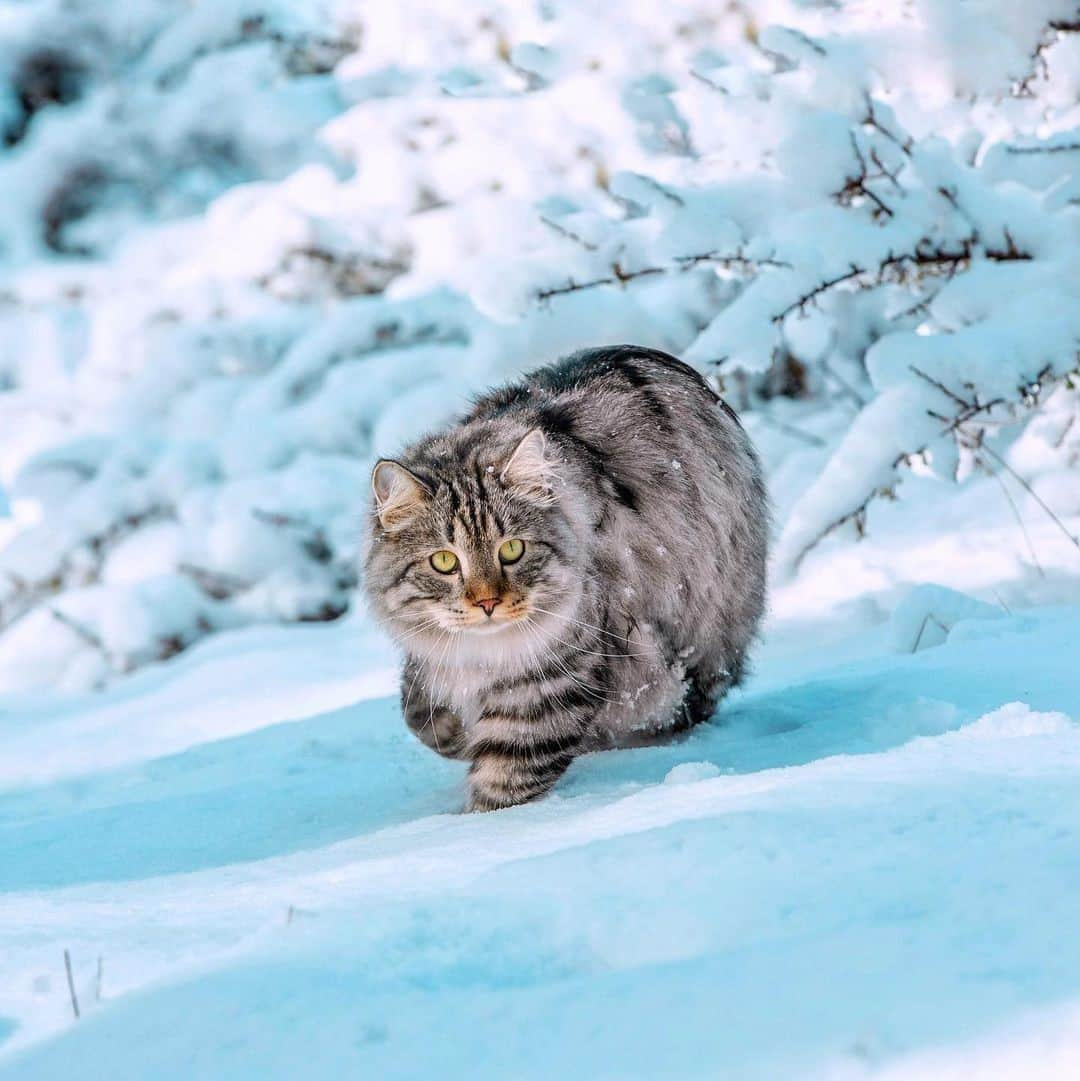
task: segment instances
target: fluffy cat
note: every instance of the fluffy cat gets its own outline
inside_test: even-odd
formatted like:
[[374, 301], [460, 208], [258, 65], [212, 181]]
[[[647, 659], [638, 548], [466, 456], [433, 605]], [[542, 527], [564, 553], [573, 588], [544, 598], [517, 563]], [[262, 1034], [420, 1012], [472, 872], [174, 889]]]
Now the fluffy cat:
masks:
[[373, 612], [407, 652], [401, 694], [406, 723], [422, 741], [441, 754], [470, 760], [466, 809], [487, 810], [523, 803], [547, 792], [582, 750], [648, 743], [707, 719], [722, 693], [738, 682], [763, 609], [768, 522], [765, 490], [754, 450], [736, 417], [691, 367], [659, 351], [626, 345], [582, 351], [482, 397], [461, 421], [410, 446], [397, 461], [380, 460], [375, 467], [364, 585]]

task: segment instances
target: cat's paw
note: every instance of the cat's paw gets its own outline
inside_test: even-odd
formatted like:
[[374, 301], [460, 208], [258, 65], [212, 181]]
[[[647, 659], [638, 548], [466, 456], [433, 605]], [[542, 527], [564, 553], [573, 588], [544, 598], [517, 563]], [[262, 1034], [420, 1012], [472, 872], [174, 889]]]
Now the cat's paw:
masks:
[[463, 810], [464, 813], [483, 813], [506, 808], [515, 805], [512, 801], [508, 801], [504, 798], [494, 797], [490, 794], [476, 789], [469, 789]]
[[465, 744], [465, 733], [460, 718], [450, 710], [440, 707], [425, 713], [412, 715], [406, 718], [410, 730], [429, 748], [446, 757], [459, 759], [464, 756]]

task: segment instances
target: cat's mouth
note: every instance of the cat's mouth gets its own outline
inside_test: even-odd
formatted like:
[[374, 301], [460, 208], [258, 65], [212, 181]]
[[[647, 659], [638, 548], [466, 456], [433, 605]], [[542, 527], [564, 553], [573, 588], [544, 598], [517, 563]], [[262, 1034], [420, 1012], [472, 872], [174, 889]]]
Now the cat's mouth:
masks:
[[469, 621], [463, 625], [462, 629], [470, 633], [488, 635], [520, 625], [527, 619], [527, 613], [520, 611], [508, 611], [504, 614], [496, 610], [493, 615]]
[[528, 618], [529, 613], [522, 603], [511, 603], [504, 611], [500, 605], [489, 615], [468, 617], [460, 621], [456, 628], [460, 632], [480, 636], [490, 636], [514, 627], [521, 626]]
[[471, 623], [464, 626], [462, 630], [467, 633], [474, 635], [485, 636], [496, 634], [518, 624], [520, 620], [513, 618], [509, 619], [486, 619], [482, 622]]

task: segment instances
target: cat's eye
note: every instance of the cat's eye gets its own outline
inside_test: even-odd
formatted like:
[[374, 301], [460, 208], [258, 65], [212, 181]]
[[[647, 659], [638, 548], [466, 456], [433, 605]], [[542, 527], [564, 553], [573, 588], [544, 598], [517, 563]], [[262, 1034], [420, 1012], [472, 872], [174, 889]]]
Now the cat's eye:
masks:
[[498, 552], [499, 559], [502, 564], [507, 565], [515, 563], [521, 558], [524, 552], [525, 544], [521, 539], [514, 538], [504, 541], [500, 546]]
[[449, 574], [453, 572], [457, 569], [459, 561], [457, 556], [452, 552], [448, 550], [439, 550], [432, 554], [430, 558], [430, 562], [433, 568], [437, 571], [444, 574]]

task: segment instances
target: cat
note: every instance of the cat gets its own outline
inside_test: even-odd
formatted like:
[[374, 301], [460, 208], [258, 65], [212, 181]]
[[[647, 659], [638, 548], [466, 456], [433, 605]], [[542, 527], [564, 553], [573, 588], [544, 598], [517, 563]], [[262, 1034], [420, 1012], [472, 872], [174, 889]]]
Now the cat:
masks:
[[661, 351], [624, 345], [580, 351], [478, 399], [462, 420], [409, 446], [397, 460], [379, 460], [374, 468], [364, 580], [371, 611], [406, 651], [401, 693], [405, 723], [425, 744], [444, 755], [470, 760], [466, 810], [491, 810], [526, 802], [546, 793], [582, 751], [651, 743], [708, 719], [721, 695], [739, 681], [764, 608], [768, 521], [766, 493], [757, 457], [737, 417], [694, 369]]

